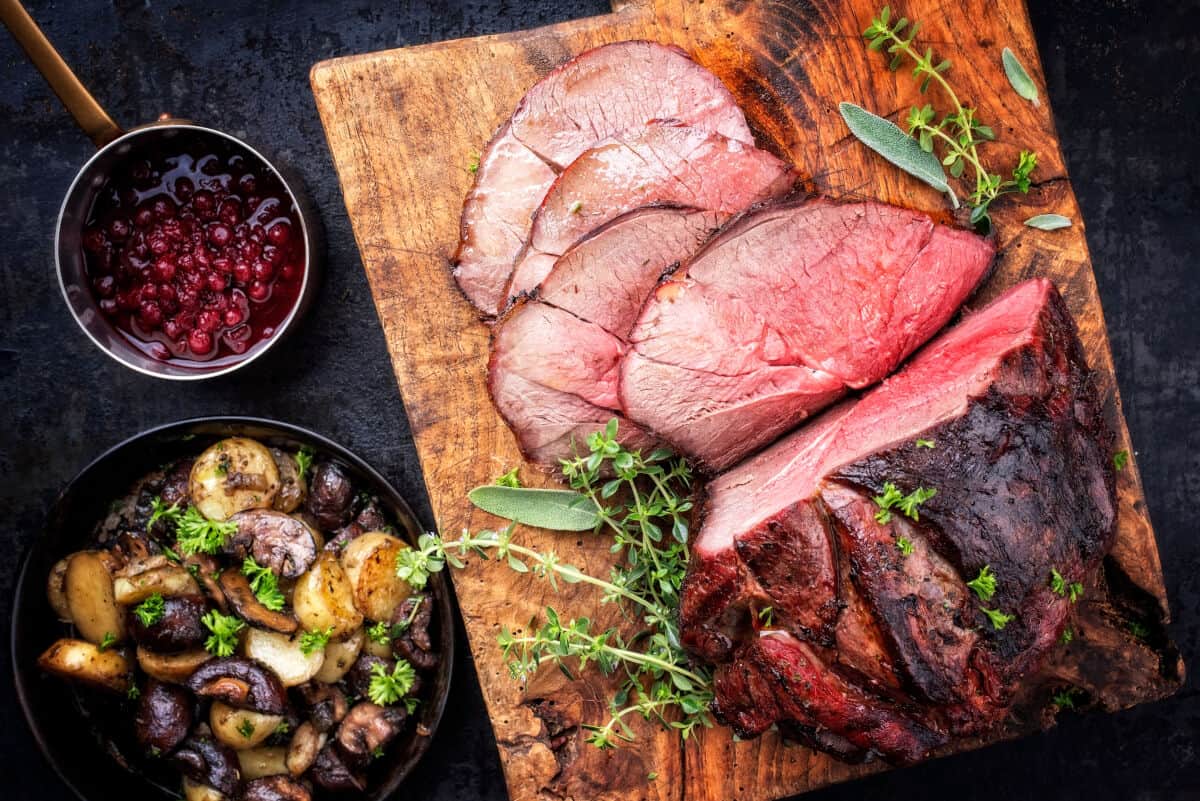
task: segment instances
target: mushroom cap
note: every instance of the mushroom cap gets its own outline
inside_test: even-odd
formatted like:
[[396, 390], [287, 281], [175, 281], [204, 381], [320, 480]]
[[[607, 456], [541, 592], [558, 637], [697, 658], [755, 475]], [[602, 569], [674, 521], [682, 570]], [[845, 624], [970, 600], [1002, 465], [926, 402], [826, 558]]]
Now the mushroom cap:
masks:
[[230, 657], [210, 660], [198, 668], [187, 680], [187, 686], [199, 696], [219, 700], [233, 707], [271, 714], [285, 714], [287, 709], [287, 697], [285, 689], [277, 676], [269, 669], [251, 660], [237, 657]]

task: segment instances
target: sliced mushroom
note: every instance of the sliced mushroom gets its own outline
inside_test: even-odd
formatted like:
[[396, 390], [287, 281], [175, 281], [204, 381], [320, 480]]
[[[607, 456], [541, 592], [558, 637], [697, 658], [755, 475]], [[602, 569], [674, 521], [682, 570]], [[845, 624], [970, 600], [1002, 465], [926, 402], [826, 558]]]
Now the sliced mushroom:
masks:
[[310, 716], [313, 727], [319, 732], [325, 733], [330, 731], [345, 718], [348, 711], [348, 703], [343, 692], [333, 685], [310, 684], [300, 688], [301, 695], [310, 709]]
[[307, 496], [307, 487], [299, 472], [299, 467], [294, 455], [285, 452], [277, 448], [269, 448], [270, 452], [276, 463], [279, 475], [280, 487], [273, 503], [273, 508], [284, 513], [290, 513], [302, 505]]
[[194, 460], [186, 459], [178, 462], [170, 468], [164, 476], [159, 496], [162, 503], [167, 506], [176, 505], [181, 509], [189, 503], [189, 482]]
[[197, 669], [187, 681], [187, 686], [200, 696], [222, 701], [234, 707], [270, 714], [285, 714], [287, 703], [286, 692], [279, 679], [271, 671], [249, 660], [235, 657], [211, 660]]
[[331, 462], [323, 462], [315, 466], [310, 482], [307, 509], [316, 519], [323, 530], [331, 531], [341, 527], [349, 520], [353, 498], [353, 490], [350, 481], [339, 466]]
[[199, 667], [213, 658], [211, 654], [202, 648], [198, 648], [175, 654], [161, 654], [139, 647], [136, 652], [138, 665], [149, 676], [164, 682], [183, 684]]
[[231, 540], [235, 549], [248, 549], [258, 563], [273, 570], [277, 574], [285, 578], [297, 578], [311, 566], [317, 555], [317, 536], [303, 521], [282, 512], [260, 509], [238, 513], [230, 519], [238, 525], [237, 535]]
[[175, 749], [187, 736], [191, 728], [193, 720], [192, 697], [183, 688], [151, 679], [142, 692], [135, 717], [135, 733], [139, 743], [154, 755], [168, 753]]
[[310, 774], [315, 782], [322, 787], [333, 792], [364, 791], [366, 786], [364, 777], [356, 773], [345, 761], [332, 744], [328, 744], [320, 750], [311, 768]]
[[281, 612], [273, 611], [259, 602], [252, 589], [248, 578], [235, 568], [228, 568], [220, 574], [219, 587], [236, 614], [251, 625], [285, 634], [292, 634], [298, 629], [298, 623], [294, 618]]
[[311, 795], [307, 788], [289, 777], [280, 775], [274, 775], [255, 779], [247, 783], [244, 789], [242, 797], [242, 801], [311, 801]]
[[337, 741], [342, 751], [356, 761], [365, 763], [375, 751], [399, 735], [408, 717], [403, 706], [380, 706], [368, 701], [364, 701], [354, 705], [340, 725], [337, 734]]
[[188, 779], [215, 789], [228, 796], [235, 796], [239, 792], [241, 783], [239, 765], [235, 752], [231, 749], [206, 736], [194, 735], [185, 740], [170, 759]]
[[228, 602], [218, 582], [220, 570], [220, 564], [214, 557], [201, 553], [195, 553], [184, 558], [183, 564], [200, 584], [208, 598], [224, 613], [228, 612]]
[[157, 652], [173, 653], [200, 646], [207, 635], [200, 619], [208, 612], [208, 602], [202, 597], [196, 595], [163, 598], [163, 615], [152, 624], [146, 625], [137, 614], [130, 615], [130, 633], [138, 645]]
[[377, 498], [372, 497], [357, 514], [354, 521], [365, 531], [375, 531], [386, 530], [388, 524], [387, 519]]
[[438, 663], [438, 655], [434, 648], [429, 630], [431, 622], [432, 600], [429, 595], [414, 595], [404, 601], [397, 609], [391, 621], [394, 632], [400, 627], [399, 633], [393, 634], [391, 644], [395, 655], [408, 661], [415, 667], [424, 671], [432, 670]]
[[313, 764], [318, 754], [328, 740], [327, 734], [318, 730], [311, 721], [307, 721], [296, 729], [288, 749], [285, 763], [288, 771], [291, 775], [297, 777], [306, 772]]

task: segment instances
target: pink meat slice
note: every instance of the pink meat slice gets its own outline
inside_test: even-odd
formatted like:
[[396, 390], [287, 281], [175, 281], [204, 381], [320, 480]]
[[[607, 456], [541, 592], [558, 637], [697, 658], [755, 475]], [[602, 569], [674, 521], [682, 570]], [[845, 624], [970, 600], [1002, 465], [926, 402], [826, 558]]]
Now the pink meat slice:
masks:
[[528, 236], [532, 216], [558, 172], [603, 139], [659, 119], [673, 119], [747, 143], [754, 141], [740, 109], [721, 81], [677, 48], [646, 41], [628, 41], [593, 48], [557, 68], [530, 89], [511, 118], [499, 130], [481, 155], [475, 183], [463, 207], [460, 244], [454, 259], [454, 275], [467, 298], [487, 315], [500, 313], [507, 302], [506, 289], [516, 259]]
[[877, 383], [947, 322], [988, 271], [994, 252], [991, 243], [971, 233], [937, 224], [923, 214], [878, 203], [838, 203], [814, 200], [774, 205], [746, 215], [725, 230], [649, 299], [629, 339], [633, 349], [622, 366], [621, 399], [628, 416], [713, 470], [723, 469], [759, 449], [851, 390]]
[[708, 130], [664, 121], [612, 137], [576, 158], [556, 179], [535, 215], [527, 246], [517, 263], [508, 292], [510, 297], [532, 290], [544, 279], [559, 256], [594, 229], [632, 209], [653, 204], [676, 204], [733, 215], [756, 203], [785, 194], [795, 185], [795, 175], [790, 166], [765, 151]]

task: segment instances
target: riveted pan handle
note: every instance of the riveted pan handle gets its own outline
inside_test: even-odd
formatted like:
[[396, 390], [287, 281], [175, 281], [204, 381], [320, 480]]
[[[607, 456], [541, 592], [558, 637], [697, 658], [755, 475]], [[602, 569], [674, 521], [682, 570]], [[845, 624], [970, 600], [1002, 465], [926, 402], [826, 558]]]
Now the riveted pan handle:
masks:
[[104, 110], [71, 70], [18, 0], [0, 0], [0, 18], [16, 40], [88, 137], [100, 148], [124, 133], [122, 129]]

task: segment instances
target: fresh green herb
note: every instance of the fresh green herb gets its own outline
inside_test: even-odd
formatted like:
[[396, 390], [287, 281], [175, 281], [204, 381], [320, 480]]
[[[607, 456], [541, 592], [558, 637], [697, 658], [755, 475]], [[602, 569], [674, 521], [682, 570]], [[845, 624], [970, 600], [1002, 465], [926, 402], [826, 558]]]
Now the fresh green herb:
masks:
[[384, 750], [381, 744], [371, 751], [371, 755], [373, 759], [381, 759], [384, 755]]
[[314, 456], [314, 451], [307, 446], [302, 446], [295, 455], [295, 460], [297, 464], [297, 481], [302, 483], [311, 467]]
[[914, 552], [914, 545], [907, 537], [899, 537], [896, 541], [896, 546], [902, 555], [906, 557], [910, 555]]
[[980, 570], [977, 576], [974, 580], [967, 582], [967, 586], [974, 591], [981, 601], [989, 601], [995, 593], [996, 587], [996, 581], [989, 565], [985, 565]]
[[1047, 213], [1049, 214], [1039, 214], [1024, 221], [1025, 226], [1045, 231], [1051, 231], [1071, 227], [1072, 223], [1070, 219], [1064, 216], [1057, 214]]
[[647, 774], [647, 781], [655, 781], [658, 777], [658, 772], [651, 772]]
[[1134, 638], [1141, 640], [1146, 640], [1150, 634], [1148, 627], [1138, 621], [1129, 621], [1127, 625], [1127, 629]]
[[849, 102], [841, 102], [839, 106], [839, 111], [850, 130], [858, 139], [894, 165], [940, 192], [947, 194], [954, 209], [959, 207], [958, 199], [946, 179], [945, 171], [936, 155], [923, 149], [917, 141], [892, 122]]
[[935, 440], [921, 438], [916, 440], [915, 444], [917, 448], [933, 449], [936, 447]]
[[1113, 462], [1114, 468], [1118, 471], [1123, 471], [1128, 463], [1129, 455], [1128, 450], [1122, 449], [1113, 454]]
[[1074, 630], [1070, 627], [1066, 627], [1061, 634], [1059, 639], [1062, 644], [1068, 644], [1074, 640]]
[[412, 666], [405, 659], [398, 659], [390, 675], [382, 664], [372, 665], [370, 682], [368, 688], [368, 697], [374, 703], [380, 706], [386, 706], [394, 704], [401, 700], [411, 689], [414, 683], [416, 674]]
[[324, 650], [333, 632], [332, 626], [324, 630], [310, 630], [302, 633], [299, 643], [299, 647], [301, 651], [305, 656], [309, 656], [317, 651]]
[[252, 590], [261, 604], [272, 611], [278, 611], [282, 609], [285, 603], [285, 596], [278, 586], [278, 579], [269, 567], [260, 566], [253, 557], [246, 557], [240, 571], [248, 578]]
[[229, 455], [227, 453], [220, 456], [214, 470], [215, 474], [219, 476], [227, 476], [231, 462]]
[[249, 739], [255, 732], [255, 726], [249, 718], [244, 718], [238, 726], [237, 730], [244, 738]]
[[245, 627], [245, 623], [234, 616], [224, 615], [214, 609], [202, 617], [201, 622], [211, 633], [204, 645], [209, 652], [219, 657], [227, 657], [233, 655], [238, 643], [238, 635]]
[[1057, 692], [1052, 698], [1052, 703], [1060, 710], [1073, 710], [1077, 708], [1076, 698], [1080, 697], [1082, 693], [1075, 688], [1070, 688]]
[[133, 611], [144, 627], [149, 627], [160, 621], [165, 613], [165, 601], [162, 595], [158, 593], [154, 593], [148, 597], [134, 608]]
[[480, 166], [481, 155], [478, 151], [472, 152], [472, 160], [468, 163], [467, 170], [472, 174], [476, 174]]
[[1079, 598], [1082, 597], [1084, 590], [1082, 583], [1078, 582], [1067, 582], [1065, 578], [1053, 567], [1051, 571], [1050, 585], [1052, 592], [1061, 597], [1069, 597], [1070, 603], [1076, 603]]
[[181, 512], [175, 503], [168, 507], [163, 505], [160, 499], [155, 498], [152, 504], [153, 511], [148, 526], [161, 519], [174, 524], [178, 547], [186, 556], [200, 552], [212, 554], [220, 550], [226, 539], [237, 531], [237, 524], [229, 521], [215, 521], [207, 519], [194, 507], [189, 506], [186, 511]]
[[575, 491], [486, 485], [471, 490], [468, 497], [475, 506], [494, 515], [526, 525], [560, 531], [582, 531], [595, 529], [601, 520], [589, 504], [586, 497]]
[[920, 487], [907, 495], [900, 492], [894, 483], [889, 481], [884, 484], [882, 495], [874, 496], [873, 500], [879, 508], [875, 515], [876, 521], [882, 524], [886, 524], [892, 521], [892, 508], [897, 509], [910, 518], [915, 521], [919, 520], [919, 506], [923, 503], [936, 495], [936, 489]]
[[981, 606], [980, 609], [990, 620], [995, 630], [1002, 630], [1010, 622], [1016, 618], [1012, 615], [1008, 615], [1000, 610], [989, 609]]
[[137, 685], [131, 683], [131, 684], [127, 691], [126, 695], [129, 700], [137, 700], [141, 697], [141, 692]]
[[182, 562], [180, 555], [170, 548], [165, 546], [163, 546], [162, 550], [165, 557], [170, 561], [177, 564]]
[[274, 730], [274, 734], [279, 735], [286, 735], [290, 731], [291, 727], [289, 723], [285, 720], [279, 723]]
[[1039, 93], [1037, 87], [1020, 61], [1010, 48], [1005, 47], [1002, 52], [1002, 63], [1006, 76], [1014, 90], [1021, 97], [1032, 102], [1036, 106], [1040, 106]]
[[759, 610], [758, 614], [758, 618], [763, 628], [773, 628], [773, 607], [767, 606]]
[[[966, 196], [971, 209], [970, 222], [983, 230], [990, 230], [989, 207], [1001, 195], [1013, 192], [1027, 193], [1031, 184], [1031, 175], [1037, 164], [1037, 154], [1023, 150], [1009, 180], [989, 171], [982, 163], [978, 150], [979, 146], [996, 138], [993, 129], [976, 119], [976, 109], [964, 106], [945, 77], [951, 65], [949, 60], [936, 60], [932, 48], [921, 50], [914, 43], [920, 24], [901, 18], [892, 23], [890, 7], [885, 6], [863, 33], [871, 50], [884, 50], [892, 56], [889, 68], [896, 71], [907, 60], [913, 63], [913, 76], [921, 81], [920, 90], [923, 95], [935, 84], [942, 90], [953, 109], [939, 117], [931, 104], [911, 108], [906, 122], [909, 136], [925, 154], [933, 156], [936, 144], [942, 150], [941, 165], [949, 169], [951, 176], [959, 179], [969, 165], [974, 177], [974, 187]], [[937, 181], [918, 175], [935, 188], [950, 195], [952, 206], [958, 205], [952, 190], [938, 185]], [[898, 141], [892, 146], [898, 153], [901, 147], [909, 147]], [[875, 144], [865, 143], [878, 150]], [[945, 186], [944, 173], [941, 182]]]
[[371, 641], [381, 645], [386, 645], [391, 641], [390, 628], [385, 622], [377, 622], [366, 628], [366, 635]]
[[514, 468], [497, 478], [494, 483], [498, 486], [514, 488], [519, 488], [522, 486], [518, 476], [518, 468]]
[[589, 453], [563, 462], [563, 472], [571, 487], [587, 499], [600, 528], [613, 536], [612, 552], [622, 556], [606, 581], [560, 561], [554, 551], [540, 552], [513, 542], [516, 523], [502, 531], [464, 532], [458, 540], [446, 541], [430, 533], [419, 538], [417, 548], [403, 550], [397, 557], [397, 573], [420, 590], [431, 575], [449, 565], [461, 568], [470, 553], [486, 559], [492, 552], [513, 569], [545, 578], [557, 590], [558, 582], [587, 584], [602, 590], [601, 603], [620, 603], [631, 616], [636, 613], [645, 627], [628, 640], [615, 628], [595, 632], [589, 618], [564, 618], [552, 606], [545, 609], [545, 623], [521, 637], [504, 628], [498, 639], [514, 679], [526, 680], [549, 662], [569, 676], [592, 665], [605, 674], [622, 676], [620, 688], [611, 700], [609, 722], [589, 728], [588, 742], [604, 749], [635, 738], [626, 720], [631, 714], [657, 721], [688, 739], [700, 726], [711, 726], [706, 710], [712, 699], [712, 680], [707, 668], [694, 666], [681, 646], [677, 618], [680, 585], [687, 569], [691, 476], [687, 463], [660, 449], [646, 456], [626, 449], [618, 443], [616, 420], [587, 439]]
[[177, 503], [173, 503], [168, 507], [158, 495], [151, 500], [151, 514], [147, 522], [147, 529], [151, 529], [158, 520], [165, 519], [171, 522], [176, 522], [181, 514]]
[[118, 642], [117, 637], [111, 632], [106, 631], [97, 647], [102, 652], [106, 651]]
[[578, 214], [582, 210], [583, 206], [582, 201], [576, 200], [570, 205], [569, 210], [569, 214]]

